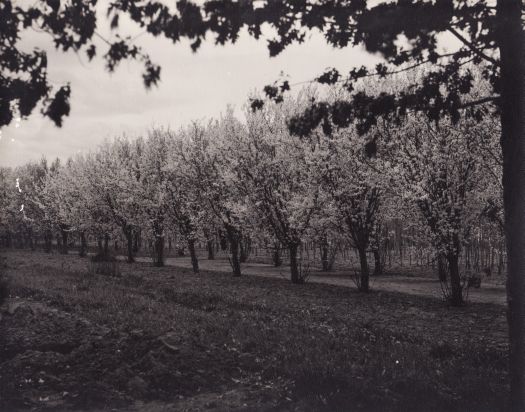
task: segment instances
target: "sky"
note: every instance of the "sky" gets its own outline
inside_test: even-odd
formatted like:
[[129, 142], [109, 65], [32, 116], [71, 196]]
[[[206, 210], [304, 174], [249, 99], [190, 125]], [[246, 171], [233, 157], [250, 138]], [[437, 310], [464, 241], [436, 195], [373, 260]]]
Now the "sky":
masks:
[[[357, 65], [373, 65], [380, 60], [360, 48], [335, 49], [327, 45], [319, 33], [312, 33], [304, 44], [289, 47], [277, 57], [270, 58], [265, 40], [256, 40], [244, 33], [235, 45], [215, 46], [212, 37], [206, 40], [196, 54], [192, 52], [187, 41], [177, 44], [142, 33], [140, 28], [132, 23], [121, 19], [121, 31], [139, 38], [135, 41], [148, 52], [154, 62], [161, 65], [161, 83], [149, 91], [142, 85], [142, 64], [124, 60], [114, 73], [108, 73], [101, 58], [96, 58], [91, 62], [82, 54], [56, 52], [48, 36], [31, 30], [23, 35], [22, 44], [28, 48], [39, 47], [48, 53], [48, 79], [56, 86], [69, 82], [72, 89], [70, 117], [65, 118], [62, 128], [58, 128], [36, 110], [31, 116], [2, 129], [0, 143], [0, 166], [16, 166], [45, 157], [49, 160], [59, 157], [63, 159], [93, 149], [105, 139], [123, 135], [132, 137], [144, 134], [153, 126], [169, 126], [176, 129], [190, 122], [219, 116], [230, 103], [240, 116], [249, 95], [278, 79], [281, 72], [289, 76], [290, 83], [312, 80], [329, 67], [335, 67], [344, 72]], [[109, 25], [101, 8], [99, 16], [98, 31], [111, 38]], [[103, 54], [103, 43], [99, 42], [98, 55]], [[101, 7], [107, 2], [100, 1]]]

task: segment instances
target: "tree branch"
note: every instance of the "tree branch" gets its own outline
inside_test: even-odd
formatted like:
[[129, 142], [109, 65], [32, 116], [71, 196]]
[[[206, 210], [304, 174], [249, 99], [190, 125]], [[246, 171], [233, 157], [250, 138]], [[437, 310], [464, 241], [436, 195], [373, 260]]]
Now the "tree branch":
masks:
[[466, 108], [489, 102], [495, 102], [497, 103], [500, 97], [498, 96], [487, 96], [489, 97], [480, 98], [480, 99], [464, 103], [458, 107], [462, 109]]
[[495, 66], [499, 66], [499, 62], [495, 59], [485, 54], [480, 50], [471, 42], [469, 41], [463, 36], [455, 29], [449, 26], [448, 31], [451, 33], [464, 44], [474, 53], [476, 54], [483, 59], [495, 65]]
[[[362, 78], [373, 77], [379, 76], [384, 77], [391, 75], [399, 74], [413, 69], [431, 62], [431, 59], [424, 59], [424, 60], [402, 68], [395, 70], [389, 71], [383, 74], [375, 72], [368, 73], [360, 77]], [[318, 81], [316, 77], [316, 79], [297, 82], [289, 85], [292, 87], [297, 86], [303, 84], [313, 83]], [[457, 53], [448, 53], [437, 56], [438, 59], [454, 56], [453, 55]], [[346, 77], [336, 81], [335, 83], [339, 83], [346, 82], [351, 78]]]

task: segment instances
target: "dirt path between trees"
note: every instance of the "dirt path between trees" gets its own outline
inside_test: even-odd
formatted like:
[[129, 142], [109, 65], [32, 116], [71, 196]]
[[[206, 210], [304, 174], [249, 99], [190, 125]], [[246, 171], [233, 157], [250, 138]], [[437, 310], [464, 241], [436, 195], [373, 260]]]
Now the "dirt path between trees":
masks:
[[[371, 277], [371, 288], [380, 291], [388, 292], [393, 291], [412, 295], [441, 298], [443, 297], [440, 282], [427, 276], [407, 276], [386, 274], [382, 276]], [[506, 291], [501, 279], [496, 278], [488, 280], [484, 278], [481, 288], [470, 288], [468, 297], [469, 301], [483, 303], [494, 303], [506, 306]], [[331, 272], [312, 271], [308, 278], [308, 282], [318, 283], [349, 287], [356, 287], [351, 274], [342, 270], [338, 270]], [[269, 264], [249, 262], [242, 264], [242, 274], [247, 275], [289, 279], [289, 267], [284, 265], [277, 268]], [[222, 258], [212, 260], [199, 259], [199, 266], [201, 270], [231, 273], [231, 268], [229, 261]], [[170, 258], [165, 259], [165, 265], [186, 268], [191, 268], [191, 261], [189, 257]], [[140, 257], [136, 259], [141, 262], [149, 262], [150, 258]]]

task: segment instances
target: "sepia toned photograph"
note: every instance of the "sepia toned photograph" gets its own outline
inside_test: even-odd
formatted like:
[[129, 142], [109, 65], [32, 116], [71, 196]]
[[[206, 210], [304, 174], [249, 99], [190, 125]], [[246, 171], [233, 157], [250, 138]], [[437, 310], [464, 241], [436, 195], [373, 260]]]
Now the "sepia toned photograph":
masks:
[[0, 0], [0, 412], [121, 412], [525, 412], [525, 2], [518, 0]]

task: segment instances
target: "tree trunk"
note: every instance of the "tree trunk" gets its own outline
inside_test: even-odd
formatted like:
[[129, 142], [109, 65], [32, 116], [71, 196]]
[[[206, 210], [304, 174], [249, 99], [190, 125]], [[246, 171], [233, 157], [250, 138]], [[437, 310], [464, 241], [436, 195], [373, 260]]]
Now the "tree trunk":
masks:
[[380, 252], [379, 249], [375, 249], [373, 250], [374, 262], [374, 275], [381, 275], [383, 271], [383, 266], [381, 260]]
[[105, 257], [108, 257], [109, 255], [109, 234], [105, 233], [104, 236], [104, 248], [103, 253]]
[[447, 264], [445, 260], [445, 256], [441, 253], [439, 253], [437, 257], [438, 276], [440, 281], [440, 282], [447, 283], [448, 281], [448, 271]]
[[224, 236], [223, 232], [219, 232], [219, 234], [220, 246], [221, 250], [226, 251], [228, 247], [228, 239]]
[[450, 302], [453, 306], [460, 306], [464, 303], [462, 291], [461, 280], [459, 270], [459, 258], [457, 254], [447, 254], [448, 271], [450, 278], [451, 291]]
[[502, 244], [499, 249], [498, 264], [498, 276], [501, 276], [503, 273], [504, 264], [504, 260], [503, 256], [504, 250], [505, 247]]
[[281, 252], [281, 248], [279, 244], [277, 242], [274, 246], [274, 249], [272, 253], [272, 259], [274, 267], [280, 267], [282, 264]]
[[187, 243], [188, 245], [188, 249], [190, 254], [193, 272], [195, 273], [199, 273], [199, 269], [198, 260], [195, 249], [195, 239], [188, 239]]
[[61, 254], [68, 254], [68, 232], [65, 230], [61, 230], [62, 242]]
[[81, 241], [79, 255], [81, 257], [86, 257], [87, 245], [85, 234], [82, 230], [82, 232], [80, 232]]
[[525, 67], [525, 45], [521, 20], [522, 0], [498, 0], [497, 5], [498, 30], [497, 35], [500, 52], [500, 71], [501, 75], [500, 106], [502, 133], [501, 140], [503, 156], [503, 183], [506, 239], [508, 255], [507, 260], [507, 286], [509, 337], [509, 372], [511, 393], [510, 402], [510, 409], [514, 411], [525, 411], [525, 239]]
[[395, 221], [395, 234], [396, 240], [395, 238], [396, 245], [398, 249], [400, 264], [400, 266], [403, 266], [403, 240], [401, 224], [398, 218]]
[[361, 272], [360, 273], [359, 291], [362, 292], [368, 293], [370, 289], [369, 288], [369, 271], [367, 259], [366, 248], [358, 248], [358, 252], [360, 263]]
[[133, 236], [133, 251], [131, 251], [135, 254], [138, 253], [139, 249], [139, 231], [136, 231]]
[[44, 236], [44, 250], [46, 253], [50, 253], [52, 249], [52, 235], [50, 231], [48, 230], [46, 230]]
[[329, 247], [328, 242], [325, 236], [323, 236], [321, 240], [321, 248], [320, 252], [321, 258], [322, 271], [329, 271], [329, 261], [328, 257], [329, 251]]
[[124, 231], [127, 243], [127, 263], [131, 263], [135, 262], [134, 255], [134, 238], [132, 229], [126, 228]]
[[249, 241], [250, 240], [245, 237], [241, 237], [240, 242], [239, 240], [240, 254], [240, 262], [244, 264], [247, 260], [249, 255], [249, 250], [250, 244], [249, 246]]
[[154, 266], [159, 267], [163, 267], [164, 265], [164, 237], [156, 234], [155, 238], [154, 247], [155, 255]]
[[241, 276], [241, 269], [239, 255], [239, 244], [237, 239], [234, 239], [231, 243], [231, 262], [234, 276]]
[[207, 240], [208, 261], [209, 260], [214, 260], [215, 258], [214, 241], [212, 240]]
[[291, 278], [291, 282], [295, 284], [299, 284], [304, 282], [304, 279], [300, 277], [297, 258], [298, 246], [298, 244], [294, 243], [288, 246], [289, 253], [290, 265]]
[[57, 249], [60, 253], [63, 249], [62, 250], [62, 245], [61, 236], [59, 234], [55, 233], [57, 246]]
[[241, 276], [241, 269], [239, 257], [239, 237], [236, 231], [233, 227], [228, 226], [226, 229], [227, 231], [228, 239], [230, 244], [231, 256], [231, 264], [233, 271], [233, 276]]

